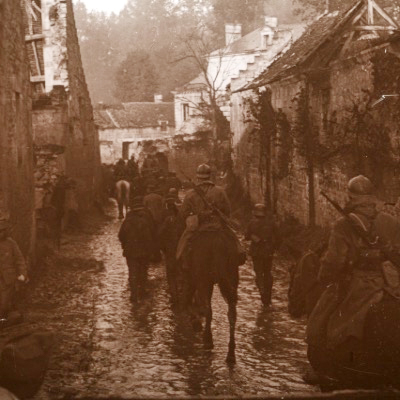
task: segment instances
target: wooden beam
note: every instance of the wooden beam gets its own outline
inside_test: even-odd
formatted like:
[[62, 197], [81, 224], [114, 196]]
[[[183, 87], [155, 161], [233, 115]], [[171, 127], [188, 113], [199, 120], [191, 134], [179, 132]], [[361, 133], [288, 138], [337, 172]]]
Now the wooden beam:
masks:
[[397, 29], [391, 26], [380, 26], [360, 25], [358, 26], [354, 26], [353, 29], [355, 31], [393, 31]]
[[359, 14], [353, 19], [353, 24], [356, 24], [364, 15], [367, 10], [367, 6], [364, 6], [361, 10]]
[[38, 20], [37, 16], [34, 11], [31, 4], [29, 4], [27, 5], [28, 9], [28, 10], [35, 20], [36, 21]]
[[373, 0], [369, 0], [372, 4], [374, 9], [391, 25], [396, 28], [398, 28], [397, 24], [393, 21], [387, 13]]
[[339, 57], [339, 58], [343, 56], [353, 40], [355, 33], [355, 31], [351, 31], [347, 39], [340, 52]]
[[41, 7], [40, 9], [34, 0], [32, 0], [32, 4], [35, 9], [41, 14], [42, 12]]
[[36, 83], [45, 82], [45, 77], [44, 75], [41, 75], [37, 76], [31, 76], [30, 80], [32, 83]]
[[373, 4], [371, 0], [368, 0], [368, 25], [373, 25], [374, 23], [374, 11]]
[[34, 34], [32, 35], [26, 35], [25, 38], [25, 42], [28, 42], [41, 40], [45, 38], [45, 35], [43, 34]]
[[39, 58], [38, 55], [36, 45], [35, 41], [31, 42], [34, 56], [35, 60], [35, 62], [38, 74], [41, 75], [41, 71]]

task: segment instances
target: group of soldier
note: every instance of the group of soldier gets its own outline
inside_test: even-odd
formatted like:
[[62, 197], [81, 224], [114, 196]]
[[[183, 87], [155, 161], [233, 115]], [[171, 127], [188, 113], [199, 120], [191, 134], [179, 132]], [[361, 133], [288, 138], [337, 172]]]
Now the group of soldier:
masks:
[[[349, 181], [346, 206], [342, 211], [342, 216], [334, 225], [320, 260], [321, 265], [317, 279], [324, 289], [309, 318], [307, 336], [310, 352], [316, 349], [316, 354], [326, 354], [327, 346], [332, 350], [349, 338], [362, 341], [365, 321], [370, 308], [389, 296], [392, 300], [400, 301], [400, 278], [396, 263], [400, 265], [400, 224], [397, 219], [380, 211], [381, 202], [377, 198], [371, 180], [363, 176], [358, 176]], [[168, 282], [173, 300], [181, 297], [179, 275], [190, 267], [187, 263], [191, 248], [191, 239], [198, 231], [223, 230], [236, 249], [237, 265], [244, 264], [245, 255], [230, 223], [230, 203], [224, 190], [211, 181], [211, 168], [204, 164], [197, 168], [197, 183], [186, 194], [181, 204], [174, 189], [163, 199], [157, 198], [150, 185], [146, 197], [135, 197], [131, 210], [121, 227], [120, 238], [130, 271], [132, 299], [137, 300], [140, 296], [141, 286], [144, 282], [148, 264], [154, 254], [154, 245], [165, 253]], [[247, 228], [245, 238], [251, 242], [249, 254], [252, 258], [256, 279], [256, 284], [260, 292], [262, 303], [266, 306], [270, 306], [273, 282], [272, 271], [273, 256], [279, 244], [279, 233], [272, 216], [263, 204], [256, 204], [253, 210], [253, 216]], [[139, 287], [135, 284], [136, 274], [142, 274]], [[145, 228], [146, 221], [153, 221], [155, 228]], [[157, 207], [162, 208], [162, 212], [156, 213]]]
[[[312, 311], [308, 321], [307, 338], [310, 350], [316, 349], [316, 354], [325, 354], [351, 337], [362, 342], [365, 322], [371, 307], [387, 299], [400, 303], [400, 276], [397, 269], [400, 265], [400, 224], [398, 219], [382, 212], [380, 208], [382, 204], [375, 195], [375, 190], [370, 180], [362, 175], [349, 180], [347, 205], [342, 211], [342, 216], [333, 226], [326, 248], [321, 257], [318, 279], [324, 290]], [[197, 168], [197, 181], [181, 201], [180, 196], [181, 183], [174, 173], [164, 174], [154, 169], [155, 165], [141, 173], [135, 160], [131, 158], [126, 166], [124, 162], [117, 163], [114, 172], [118, 178], [130, 179], [133, 184], [130, 208], [120, 228], [119, 237], [129, 270], [129, 282], [132, 302], [139, 301], [146, 293], [147, 272], [150, 261], [160, 262], [163, 252], [166, 266], [166, 274], [172, 302], [178, 302], [185, 298], [184, 288], [185, 272], [190, 267], [189, 262], [192, 238], [200, 231], [221, 231], [232, 245], [236, 266], [245, 263], [246, 255], [232, 226], [230, 201], [223, 188], [215, 185], [211, 178], [211, 168], [204, 163]], [[272, 269], [274, 253], [279, 245], [279, 233], [272, 216], [263, 204], [256, 204], [244, 238], [251, 242], [249, 254], [252, 258], [256, 279], [262, 302], [266, 306], [270, 306], [273, 282]], [[11, 302], [16, 282], [27, 280], [27, 271], [24, 259], [16, 243], [9, 236], [9, 219], [0, 215], [0, 319], [6, 319], [11, 309]], [[400, 333], [400, 321], [390, 322], [397, 328]]]
[[[134, 191], [130, 209], [120, 229], [119, 236], [129, 269], [129, 279], [132, 300], [136, 301], [145, 293], [146, 277], [148, 265], [152, 260], [160, 261], [160, 249], [165, 258], [167, 276], [172, 302], [178, 301], [185, 298], [183, 283], [191, 248], [191, 241], [198, 231], [222, 231], [234, 250], [237, 266], [245, 263], [246, 255], [230, 223], [231, 204], [224, 189], [215, 185], [211, 178], [211, 168], [205, 163], [198, 167], [196, 175], [197, 181], [186, 194], [182, 202], [179, 198], [179, 186], [167, 187], [168, 191], [163, 191], [163, 186], [157, 186], [150, 182], [144, 196]], [[278, 235], [274, 222], [263, 204], [257, 204], [254, 209], [252, 218], [246, 230], [246, 239], [251, 240], [250, 253], [253, 260], [257, 286], [260, 292], [262, 301], [265, 306], [270, 306], [273, 280], [271, 271], [273, 255], [278, 243]]]

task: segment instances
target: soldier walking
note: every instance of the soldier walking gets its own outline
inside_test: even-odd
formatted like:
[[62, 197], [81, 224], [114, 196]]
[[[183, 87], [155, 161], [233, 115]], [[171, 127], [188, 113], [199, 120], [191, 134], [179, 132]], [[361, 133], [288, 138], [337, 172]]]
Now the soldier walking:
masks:
[[135, 197], [132, 203], [131, 210], [127, 215], [120, 229], [118, 236], [122, 246], [123, 254], [126, 258], [129, 271], [129, 282], [131, 293], [131, 300], [135, 302], [139, 300], [145, 293], [145, 287], [147, 279], [147, 269], [153, 250], [153, 236], [148, 214], [145, 210], [142, 197]]
[[27, 281], [27, 267], [23, 256], [18, 245], [9, 235], [9, 230], [10, 226], [9, 219], [5, 217], [0, 217], [0, 298], [0, 319], [6, 319], [13, 307], [13, 300], [15, 293], [15, 288], [18, 281], [23, 282]]
[[256, 284], [260, 293], [264, 306], [270, 306], [272, 297], [273, 278], [272, 273], [273, 256], [277, 245], [278, 239], [277, 229], [273, 220], [272, 215], [267, 215], [265, 204], [258, 204], [254, 206], [253, 217], [248, 226], [246, 234], [246, 240], [251, 240], [250, 253], [253, 261], [253, 265], [256, 277]]
[[179, 200], [173, 189], [171, 189], [169, 194], [165, 197], [165, 218], [159, 230], [159, 237], [161, 248], [165, 257], [167, 279], [172, 302], [176, 304], [180, 297], [182, 288], [181, 279], [181, 261], [176, 259], [176, 251], [179, 239], [184, 230], [184, 222], [180, 216], [178, 207], [180, 207]]

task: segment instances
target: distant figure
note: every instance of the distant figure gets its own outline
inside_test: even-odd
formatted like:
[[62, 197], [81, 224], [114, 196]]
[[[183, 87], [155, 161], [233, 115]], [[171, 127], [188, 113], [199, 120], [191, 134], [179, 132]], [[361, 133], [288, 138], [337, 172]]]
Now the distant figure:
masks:
[[10, 222], [7, 217], [2, 216], [0, 220], [0, 319], [7, 319], [9, 313], [12, 311], [16, 285], [18, 281], [22, 282], [26, 282], [27, 278], [27, 267], [23, 256], [18, 245], [9, 235]]
[[177, 177], [175, 172], [171, 171], [170, 173], [169, 171], [166, 181], [167, 190], [174, 188], [178, 191], [182, 188], [182, 183], [178, 177]]
[[131, 300], [135, 302], [144, 296], [147, 277], [147, 272], [148, 264], [152, 255], [153, 249], [153, 235], [150, 220], [144, 206], [142, 197], [135, 197], [131, 205], [131, 210], [127, 215], [120, 229], [118, 236], [122, 246], [123, 254], [126, 258], [129, 271], [129, 284], [131, 292]]
[[136, 176], [137, 177], [139, 174], [139, 167], [137, 162], [136, 162], [134, 154], [132, 154], [127, 164], [127, 173], [129, 181], [132, 183]]

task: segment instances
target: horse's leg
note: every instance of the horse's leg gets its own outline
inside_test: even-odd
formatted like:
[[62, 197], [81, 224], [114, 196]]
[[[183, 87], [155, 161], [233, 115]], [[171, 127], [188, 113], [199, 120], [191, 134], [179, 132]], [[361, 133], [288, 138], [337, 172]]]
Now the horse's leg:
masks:
[[235, 331], [237, 315], [236, 308], [236, 300], [230, 299], [228, 301], [228, 316], [230, 328], [230, 333], [229, 348], [227, 357], [226, 361], [229, 363], [233, 364], [236, 362], [235, 351]]
[[124, 207], [123, 200], [122, 202], [119, 198], [118, 202], [119, 218], [119, 219], [123, 219], [124, 218], [123, 205]]
[[212, 300], [213, 286], [215, 286], [211, 283], [210, 285], [204, 293], [205, 299], [204, 297], [205, 305], [205, 315], [206, 319], [204, 333], [204, 344], [207, 349], [212, 349], [213, 347], [213, 341], [211, 328], [212, 316], [212, 306], [211, 302]]
[[238, 269], [237, 271], [232, 268], [230, 270], [233, 275], [228, 279], [224, 279], [219, 282], [219, 285], [221, 293], [227, 302], [228, 304], [228, 316], [230, 328], [230, 334], [229, 347], [228, 354], [226, 359], [227, 363], [233, 364], [236, 362], [235, 353], [235, 333], [237, 314], [236, 308], [237, 302], [238, 273]]

